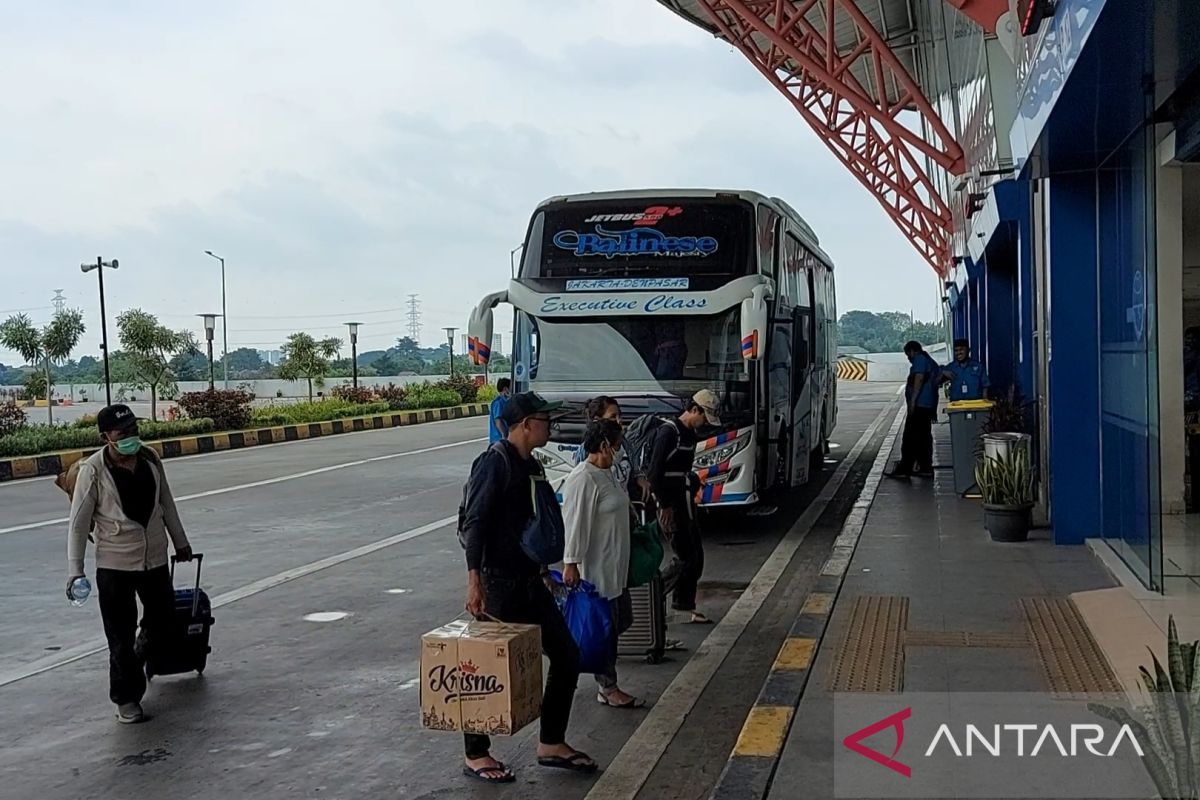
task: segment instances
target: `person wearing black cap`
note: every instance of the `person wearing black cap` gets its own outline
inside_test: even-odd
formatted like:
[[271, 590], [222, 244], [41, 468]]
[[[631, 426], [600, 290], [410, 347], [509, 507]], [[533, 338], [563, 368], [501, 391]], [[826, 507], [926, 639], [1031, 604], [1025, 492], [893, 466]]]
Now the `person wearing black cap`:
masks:
[[[579, 673], [579, 650], [546, 583], [548, 565], [536, 564], [522, 549], [520, 535], [535, 512], [529, 482], [546, 478], [533, 453], [548, 442], [552, 415], [561, 410], [562, 404], [547, 401], [531, 391], [510, 396], [501, 417], [507, 426], [507, 438], [491, 447], [476, 460], [468, 483], [459, 532], [466, 554], [468, 581], [465, 608], [478, 619], [484, 614], [504, 622], [540, 625], [542, 646], [550, 662], [541, 712], [537, 757], [539, 765], [589, 773], [598, 769], [595, 760], [567, 745], [565, 738]], [[485, 735], [466, 734], [464, 775], [491, 783], [512, 783], [516, 779], [510, 768], [492, 757], [490, 739]]]
[[193, 556], [160, 460], [155, 452], [141, 444], [136, 416], [127, 405], [115, 404], [100, 410], [96, 421], [106, 446], [80, 463], [72, 496], [68, 544], [68, 597], [72, 581], [84, 574], [84, 555], [89, 538], [96, 542], [96, 580], [101, 615], [110, 653], [110, 698], [117, 707], [117, 721], [128, 724], [145, 721], [140, 703], [145, 691], [144, 656], [136, 642], [138, 624], [136, 598], [142, 600], [145, 647], [169, 647], [174, 609], [174, 591], [168, 566], [168, 537], [179, 560], [188, 561]]

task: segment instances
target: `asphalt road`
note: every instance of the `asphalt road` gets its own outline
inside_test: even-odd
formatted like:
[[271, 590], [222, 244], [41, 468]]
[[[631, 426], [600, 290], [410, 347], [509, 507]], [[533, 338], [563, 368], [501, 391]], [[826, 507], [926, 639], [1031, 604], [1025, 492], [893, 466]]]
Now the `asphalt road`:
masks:
[[[212, 654], [206, 675], [157, 678], [144, 703], [153, 720], [141, 726], [116, 726], [107, 697], [107, 663], [96, 601], [74, 609], [64, 598], [66, 496], [45, 479], [0, 485], [0, 711], [0, 797], [47, 799], [123, 797], [219, 798], [548, 796], [581, 799], [595, 780], [541, 771], [532, 764], [536, 725], [497, 745], [497, 753], [520, 770], [520, 782], [506, 789], [468, 785], [460, 775], [458, 737], [421, 731], [417, 714], [417, 659], [420, 634], [460, 614], [464, 569], [453, 526], [466, 470], [483, 445], [485, 421], [469, 420], [377, 431], [171, 460], [167, 471], [195, 548], [206, 555], [203, 583], [216, 604]], [[819, 481], [793, 494], [773, 517], [715, 514], [706, 523], [708, 563], [701, 589], [701, 605], [719, 618], [732, 605], [820, 486]], [[613, 711], [596, 705], [589, 675], [581, 678], [569, 740], [607, 765], [650, 712]], [[828, 476], [895, 396], [895, 387], [843, 383], [836, 446], [822, 477]], [[622, 687], [652, 699], [662, 693], [713, 629], [683, 625], [670, 630], [688, 649], [661, 666], [621, 662]], [[753, 686], [758, 661], [714, 675], [714, 685]], [[775, 652], [767, 625], [737, 647]], [[700, 796], [684, 770], [670, 770], [679, 796]], [[343, 612], [336, 622], [309, 622], [304, 617], [317, 612]], [[734, 721], [717, 720], [737, 735]], [[696, 736], [694, 725], [680, 735]]]

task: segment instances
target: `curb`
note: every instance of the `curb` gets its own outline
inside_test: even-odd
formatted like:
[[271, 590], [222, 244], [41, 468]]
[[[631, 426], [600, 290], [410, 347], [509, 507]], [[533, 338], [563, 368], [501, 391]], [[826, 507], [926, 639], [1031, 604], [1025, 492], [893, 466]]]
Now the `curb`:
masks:
[[[482, 416], [489, 413], [489, 404], [477, 403], [444, 408], [391, 412], [384, 414], [305, 424], [267, 427], [249, 430], [215, 433], [152, 441], [145, 443], [165, 458], [230, 450], [377, 429], [383, 429]], [[35, 456], [0, 458], [0, 482], [47, 476], [57, 476], [77, 461], [94, 454], [100, 447]]]
[[772, 665], [753, 707], [749, 711], [737, 740], [717, 783], [709, 796], [710, 800], [742, 800], [767, 797], [792, 725], [847, 570], [875, 498], [885, 465], [891, 456], [904, 415], [897, 413], [882, 443], [861, 491], [843, 525], [829, 556], [823, 565]]

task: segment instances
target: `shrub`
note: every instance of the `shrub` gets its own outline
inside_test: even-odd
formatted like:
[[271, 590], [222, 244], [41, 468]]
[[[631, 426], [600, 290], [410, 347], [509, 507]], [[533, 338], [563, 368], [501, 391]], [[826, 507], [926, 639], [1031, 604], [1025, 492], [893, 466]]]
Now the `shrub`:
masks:
[[95, 429], [97, 425], [97, 417], [94, 415], [86, 414], [75, 420], [71, 427], [81, 429]]
[[25, 427], [0, 438], [0, 457], [17, 456], [29, 456], [59, 450], [94, 448], [100, 446], [100, 438], [97, 429], [85, 430], [59, 426], [35, 425]]
[[460, 405], [462, 401], [459, 394], [452, 390], [436, 386], [422, 387], [420, 391], [411, 391], [408, 399], [402, 404], [402, 408], [409, 410], [426, 409], [448, 407]]
[[0, 403], [0, 437], [13, 433], [27, 425], [27, 418], [22, 408], [11, 402]]
[[186, 419], [170, 421], [161, 421], [143, 420], [139, 422], [139, 433], [142, 440], [150, 441], [208, 433], [217, 429], [213, 420], [206, 418], [202, 419]]
[[395, 410], [400, 409], [407, 398], [408, 394], [408, 389], [402, 386], [398, 386], [390, 382], [386, 387], [381, 386], [375, 388], [375, 395], [382, 401], [389, 403], [390, 409]]
[[225, 390], [213, 389], [204, 391], [183, 393], [176, 403], [191, 420], [210, 419], [216, 430], [235, 430], [247, 427], [251, 419], [251, 399], [248, 393], [237, 390]]
[[363, 404], [370, 403], [375, 401], [375, 396], [371, 389], [366, 387], [355, 387], [351, 385], [340, 385], [332, 388], [331, 392], [331, 396], [335, 399], [347, 401], [353, 403]]
[[476, 402], [489, 404], [498, 396], [498, 392], [494, 384], [485, 384], [484, 386], [480, 387], [476, 398]]
[[435, 384], [436, 388], [455, 392], [460, 399], [460, 403], [474, 403], [479, 391], [472, 376], [459, 373]]
[[[98, 448], [102, 442], [99, 432], [93, 427], [89, 429], [63, 426], [34, 425], [20, 429], [10, 435], [0, 436], [0, 457], [11, 456], [28, 456], [61, 450], [87, 449]], [[139, 436], [147, 441], [206, 433], [215, 430], [211, 419], [192, 419], [167, 422], [144, 420], [139, 421]]]
[[268, 426], [306, 424], [345, 418], [385, 413], [391, 410], [391, 405], [383, 401], [362, 404], [333, 399], [319, 401], [307, 402], [257, 409], [252, 414], [252, 420], [255, 425]]

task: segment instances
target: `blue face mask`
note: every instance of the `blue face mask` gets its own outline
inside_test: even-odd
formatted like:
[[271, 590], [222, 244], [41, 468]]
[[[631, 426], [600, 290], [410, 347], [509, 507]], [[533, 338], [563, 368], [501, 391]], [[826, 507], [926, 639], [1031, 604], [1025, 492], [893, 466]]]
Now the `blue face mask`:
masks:
[[113, 444], [121, 455], [129, 456], [137, 454], [142, 447], [142, 443], [139, 436], [131, 436], [119, 440]]

